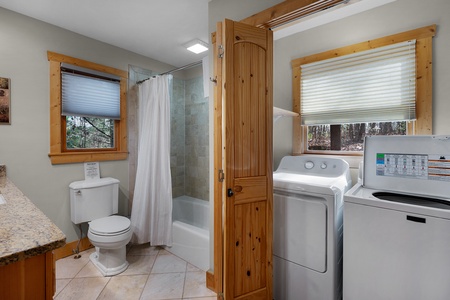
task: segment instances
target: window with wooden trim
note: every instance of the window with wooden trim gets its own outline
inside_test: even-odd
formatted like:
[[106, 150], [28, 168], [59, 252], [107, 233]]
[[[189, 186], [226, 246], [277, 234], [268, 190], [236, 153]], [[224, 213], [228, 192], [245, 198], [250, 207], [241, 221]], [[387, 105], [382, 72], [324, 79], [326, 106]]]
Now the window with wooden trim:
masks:
[[50, 156], [52, 164], [58, 164], [82, 162], [126, 159], [128, 155], [127, 146], [127, 119], [126, 104], [127, 72], [79, 59], [48, 51], [48, 58], [50, 65]]
[[362, 155], [364, 135], [432, 134], [432, 38], [435, 34], [436, 25], [422, 28], [321, 53], [292, 60], [294, 111], [300, 114], [294, 123], [293, 153], [298, 155], [304, 153]]

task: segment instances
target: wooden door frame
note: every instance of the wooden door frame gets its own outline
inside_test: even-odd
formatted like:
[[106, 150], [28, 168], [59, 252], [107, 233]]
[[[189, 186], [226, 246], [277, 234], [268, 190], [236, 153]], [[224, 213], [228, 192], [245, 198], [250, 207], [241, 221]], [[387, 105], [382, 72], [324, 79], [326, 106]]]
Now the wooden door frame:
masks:
[[214, 234], [214, 271], [209, 270], [206, 274], [206, 284], [208, 288], [216, 292], [219, 297], [223, 290], [223, 199], [225, 199], [223, 184], [224, 169], [223, 165], [224, 155], [222, 128], [223, 128], [222, 112], [222, 63], [219, 54], [220, 50], [218, 45], [222, 44], [222, 23], [218, 22], [216, 26], [217, 31], [211, 35], [211, 39], [213, 47], [214, 77], [213, 76], [214, 88], [214, 176], [214, 211], [214, 226], [213, 230]]

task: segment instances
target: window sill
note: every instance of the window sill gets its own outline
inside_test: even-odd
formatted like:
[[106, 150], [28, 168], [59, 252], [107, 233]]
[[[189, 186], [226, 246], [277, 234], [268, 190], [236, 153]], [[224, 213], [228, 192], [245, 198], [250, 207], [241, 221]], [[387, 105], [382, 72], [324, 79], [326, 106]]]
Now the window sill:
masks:
[[108, 151], [96, 151], [94, 152], [89, 152], [67, 153], [50, 153], [48, 154], [51, 160], [51, 164], [61, 164], [78, 163], [99, 161], [103, 161], [124, 160], [128, 158], [128, 152]]

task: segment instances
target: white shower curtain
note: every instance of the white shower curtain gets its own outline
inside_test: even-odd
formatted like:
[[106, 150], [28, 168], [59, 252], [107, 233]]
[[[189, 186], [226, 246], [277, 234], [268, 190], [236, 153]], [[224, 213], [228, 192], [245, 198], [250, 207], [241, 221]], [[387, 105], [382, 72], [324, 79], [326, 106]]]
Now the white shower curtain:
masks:
[[136, 179], [131, 216], [131, 224], [133, 232], [132, 242], [139, 244], [150, 242], [151, 245], [172, 245], [172, 189], [170, 167], [170, 94], [169, 89], [172, 75], [164, 75], [148, 79], [139, 86], [138, 114], [139, 122], [139, 140]]

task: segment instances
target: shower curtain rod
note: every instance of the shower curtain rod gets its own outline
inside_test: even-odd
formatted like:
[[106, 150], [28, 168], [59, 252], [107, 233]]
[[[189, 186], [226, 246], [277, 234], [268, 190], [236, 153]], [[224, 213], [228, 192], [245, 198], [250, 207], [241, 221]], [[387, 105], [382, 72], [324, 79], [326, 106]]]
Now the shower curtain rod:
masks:
[[140, 84], [149, 79], [152, 78], [157, 77], [155, 76], [170, 74], [174, 72], [189, 68], [202, 64], [202, 61], [198, 61], [193, 63], [180, 67], [164, 72], [157, 75], [154, 75], [146, 79], [136, 82], [136, 84]]

